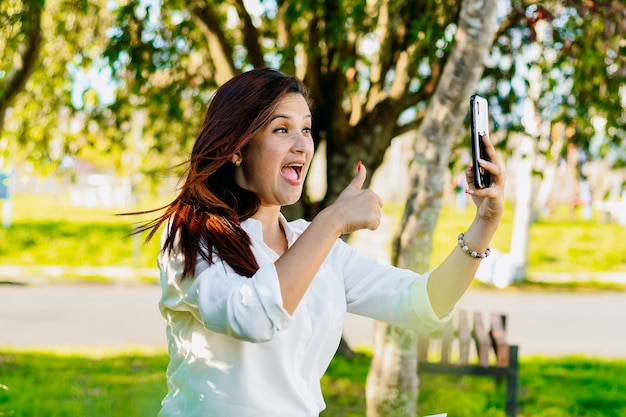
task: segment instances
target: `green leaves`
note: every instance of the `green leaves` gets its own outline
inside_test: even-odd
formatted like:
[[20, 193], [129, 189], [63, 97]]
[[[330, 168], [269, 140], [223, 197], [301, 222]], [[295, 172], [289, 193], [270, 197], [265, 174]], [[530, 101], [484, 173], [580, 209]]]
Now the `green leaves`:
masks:
[[[622, 35], [626, 29], [626, 7], [619, 2], [604, 3], [568, 1], [564, 2], [547, 2], [541, 5], [523, 2], [514, 2], [508, 26], [503, 28], [494, 47], [493, 61], [486, 73], [487, 79], [491, 81], [485, 92], [497, 101], [502, 110], [501, 125], [509, 130], [519, 124], [520, 100], [527, 96], [527, 89], [539, 87], [538, 110], [543, 120], [552, 124], [563, 123], [566, 131], [577, 131], [576, 136], [568, 136], [567, 140], [574, 143], [594, 158], [603, 158], [608, 156], [619, 165], [624, 156], [617, 151], [626, 145], [626, 114], [621, 96], [626, 82], [626, 56], [619, 53], [625, 46]], [[503, 71], [499, 65], [504, 58], [514, 63], [510, 71]], [[540, 70], [541, 75], [538, 81], [532, 78], [530, 70], [534, 67]], [[541, 51], [538, 56], [533, 55], [538, 47]], [[508, 83], [513, 88], [502, 88]], [[596, 140], [596, 145], [592, 146], [592, 140]]]
[[[110, 154], [121, 154], [128, 149], [134, 110], [147, 111], [147, 122], [142, 127], [142, 139], [149, 170], [171, 165], [172, 159], [182, 160], [194, 139], [213, 90], [230, 75], [260, 64], [277, 67], [305, 78], [316, 104], [314, 112], [316, 136], [330, 142], [328, 159], [342, 167], [352, 158], [362, 159], [375, 169], [393, 136], [418, 125], [452, 47], [460, 5], [454, 1], [397, 1], [368, 3], [362, 0], [319, 0], [246, 3], [234, 0], [219, 2], [208, 0], [162, 2], [89, 0], [54, 0], [31, 2], [7, 0], [0, 3], [0, 121], [0, 155], [54, 164], [64, 152], [79, 154], [93, 143]], [[544, 119], [562, 123], [578, 132], [574, 141], [602, 157], [610, 154], [617, 165], [624, 158], [626, 116], [620, 93], [626, 80], [625, 11], [621, 2], [582, 2], [572, 1], [543, 3], [514, 1], [499, 30], [479, 91], [491, 98], [493, 118], [501, 130], [522, 130], [520, 108], [529, 88], [537, 84], [528, 77], [532, 66], [541, 70], [539, 109]], [[38, 6], [43, 7], [39, 24], [42, 40], [38, 56], [20, 88], [8, 89], [8, 81], [19, 67]], [[543, 51], [535, 60], [528, 52], [539, 45]], [[394, 85], [403, 94], [393, 99], [388, 95]], [[365, 139], [363, 133], [375, 130], [386, 133]], [[600, 126], [591, 123], [599, 117], [606, 122]], [[601, 143], [590, 148], [592, 138]], [[413, 120], [399, 115], [416, 114]], [[355, 146], [365, 154], [354, 155]]]

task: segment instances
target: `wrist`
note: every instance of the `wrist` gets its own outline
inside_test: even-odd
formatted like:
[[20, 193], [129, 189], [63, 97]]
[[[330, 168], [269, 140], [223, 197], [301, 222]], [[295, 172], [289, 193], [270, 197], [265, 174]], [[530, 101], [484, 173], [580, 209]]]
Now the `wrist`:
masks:
[[316, 226], [324, 230], [326, 234], [328, 234], [335, 239], [340, 237], [344, 233], [343, 226], [338, 220], [338, 216], [334, 215], [330, 209], [330, 206], [320, 211], [314, 218], [312, 222], [316, 224]]
[[491, 250], [488, 246], [483, 253], [482, 252], [475, 250], [466, 244], [464, 240], [464, 233], [460, 233], [457, 238], [458, 244], [462, 251], [474, 258], [481, 259], [488, 257], [490, 254]]
[[[466, 246], [478, 254], [485, 253], [489, 247], [492, 238], [497, 230], [497, 226], [489, 222], [485, 223], [480, 221], [475, 220], [462, 235], [462, 237], [459, 235], [456, 240], [463, 240], [463, 246]], [[459, 245], [463, 251], [464, 248], [460, 246], [460, 241]]]
[[476, 233], [486, 236], [490, 239], [495, 233], [499, 226], [500, 222], [500, 216], [497, 218], [488, 218], [488, 219], [478, 216], [476, 216], [470, 225], [465, 233], [467, 236], [470, 231], [472, 235]]

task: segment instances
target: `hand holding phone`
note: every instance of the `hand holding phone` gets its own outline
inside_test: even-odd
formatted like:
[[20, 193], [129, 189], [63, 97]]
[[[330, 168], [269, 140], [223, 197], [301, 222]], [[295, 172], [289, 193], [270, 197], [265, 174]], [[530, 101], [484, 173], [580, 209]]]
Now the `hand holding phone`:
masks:
[[479, 189], [485, 188], [490, 186], [492, 181], [491, 174], [479, 166], [478, 159], [488, 160], [488, 158], [482, 138], [489, 133], [488, 103], [485, 98], [477, 95], [472, 95], [470, 99], [470, 108], [471, 116], [470, 120], [471, 130], [471, 144], [474, 179], [474, 186]]

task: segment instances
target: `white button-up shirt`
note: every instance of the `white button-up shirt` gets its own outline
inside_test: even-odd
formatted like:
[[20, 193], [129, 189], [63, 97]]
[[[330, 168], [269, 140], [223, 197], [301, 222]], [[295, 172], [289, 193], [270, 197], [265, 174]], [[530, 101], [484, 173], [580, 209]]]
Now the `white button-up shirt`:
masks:
[[[338, 347], [342, 333], [346, 311], [416, 330], [427, 331], [443, 324], [452, 316], [453, 311], [440, 320], [432, 310], [426, 289], [429, 273], [423, 275], [379, 263], [360, 254], [340, 239], [336, 242], [315, 276], [292, 316], [283, 308], [280, 287], [274, 263], [279, 256], [264, 244], [260, 222], [250, 218], [241, 224], [252, 240], [252, 249], [260, 268], [252, 278], [241, 277], [219, 258], [211, 267], [199, 257], [194, 279], [180, 280], [184, 262], [180, 253], [159, 255], [162, 294], [159, 306], [165, 320], [170, 362], [167, 371], [168, 393], [162, 402], [161, 417], [284, 417], [316, 417], [326, 407], [321, 392], [320, 381]], [[280, 218], [290, 247], [310, 223], [303, 220], [288, 222]]]

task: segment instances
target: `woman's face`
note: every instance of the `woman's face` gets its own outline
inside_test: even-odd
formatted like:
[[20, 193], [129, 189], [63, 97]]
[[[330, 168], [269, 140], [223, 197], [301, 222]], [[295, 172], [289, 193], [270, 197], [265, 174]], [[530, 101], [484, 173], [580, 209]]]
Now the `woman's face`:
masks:
[[241, 187], [257, 194], [262, 206], [281, 206], [294, 204], [298, 201], [302, 193], [305, 177], [314, 152], [314, 145], [311, 133], [312, 118], [310, 110], [304, 97], [296, 92], [285, 96], [279, 103], [268, 124], [262, 128], [253, 136], [248, 145], [241, 155], [235, 156], [234, 160], [241, 158], [242, 164], [235, 169], [235, 181]]

